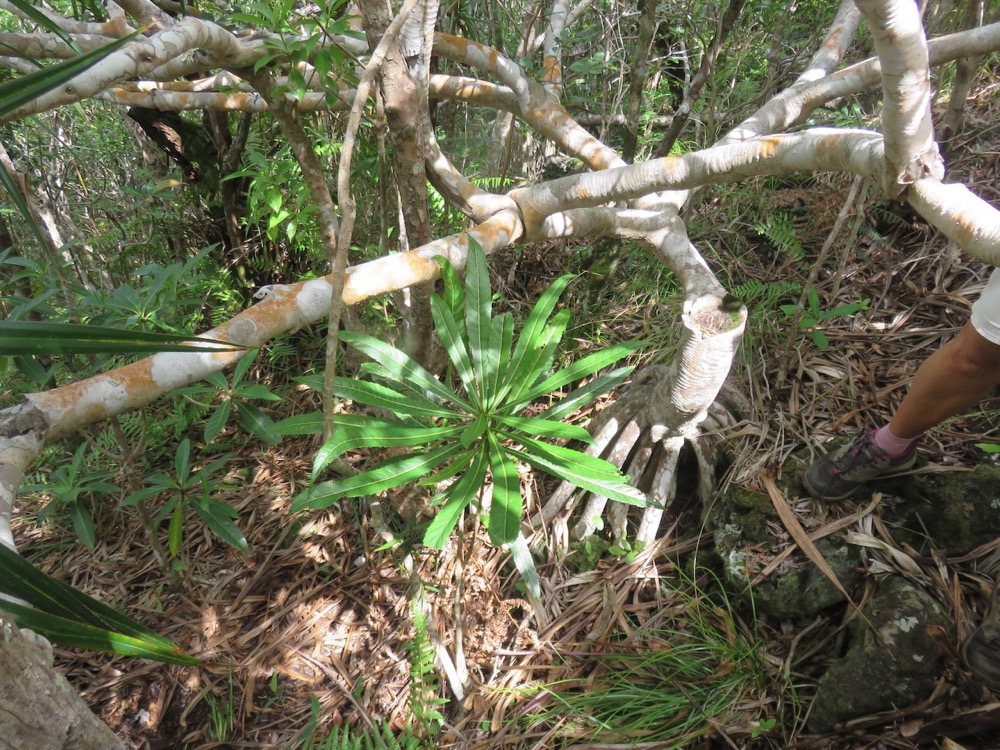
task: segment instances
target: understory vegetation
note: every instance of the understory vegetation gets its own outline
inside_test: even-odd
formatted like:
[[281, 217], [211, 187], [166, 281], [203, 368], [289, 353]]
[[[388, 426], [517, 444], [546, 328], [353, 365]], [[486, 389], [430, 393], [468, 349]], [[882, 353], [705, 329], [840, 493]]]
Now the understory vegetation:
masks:
[[[346, 306], [331, 331], [325, 320], [291, 326], [229, 367], [48, 443], [23, 479], [12, 518], [18, 552], [38, 568], [147, 625], [199, 661], [172, 665], [56, 645], [56, 665], [127, 747], [413, 750], [427, 748], [909, 748], [905, 706], [895, 724], [873, 720], [827, 736], [810, 735], [805, 723], [820, 674], [843, 644], [843, 612], [830, 612], [809, 623], [758, 616], [751, 589], [726, 591], [705, 522], [697, 451], [685, 446], [655, 542], [637, 542], [635, 507], [647, 504], [655, 479], [586, 453], [595, 425], [643, 367], [675, 363], [690, 290], [647, 245], [627, 237], [534, 238], [486, 255], [472, 237], [461, 269], [438, 256], [441, 279]], [[10, 200], [0, 205], [0, 320], [76, 324], [180, 335], [212, 330], [288, 284], [323, 279], [335, 261], [324, 244], [322, 215], [284, 123], [257, 111], [156, 110], [89, 99], [0, 123], [3, 155], [34, 197], [27, 216]], [[708, 436], [719, 488], [808, 460], [819, 438], [840, 437], [890, 413], [917, 364], [963, 323], [988, 266], [964, 254], [873, 179], [816, 170], [695, 188], [682, 214], [690, 237], [727, 292], [721, 310], [747, 322], [726, 386], [744, 395], [748, 411]], [[636, 163], [653, 158], [723, 24], [727, 3], [597, 3], [562, 35], [563, 105], [589, 132]], [[794, 79], [820, 43], [836, 9], [815, 0], [789, 4], [759, 0], [743, 8], [669, 152], [687, 155], [713, 144]], [[434, 187], [426, 198], [428, 236], [407, 236], [406, 203], [382, 94], [364, 112], [347, 175], [357, 210], [346, 256], [352, 269], [470, 228], [474, 222]], [[505, 131], [496, 113], [443, 97], [433, 102], [429, 125], [458, 170], [491, 194], [586, 170], [519, 124]], [[361, 36], [345, 4], [286, 2], [196, 3], [206, 16], [273, 32], [287, 44], [258, 66], [288, 59], [281, 87], [336, 102], [341, 88], [310, 89], [307, 71], [341, 71], [343, 91], [363, 86], [361, 71], [327, 37]], [[1000, 207], [1000, 83], [993, 52], [974, 81], [961, 129], [947, 142], [948, 174]], [[80, 350], [54, 336], [48, 353], [0, 355], [0, 408], [136, 361], [133, 354]], [[459, 2], [439, 8], [438, 31], [482, 37], [540, 78], [543, 59], [518, 45], [545, 29], [520, 3]], [[996, 457], [1000, 402], [994, 396], [935, 434], [942, 461], [958, 468]], [[620, 503], [625, 535], [598, 513], [594, 534], [580, 540], [539, 519], [562, 481]], [[330, 107], [301, 118], [332, 191], [345, 150], [346, 110]], [[866, 91], [816, 109], [806, 126], [875, 128], [882, 100]], [[627, 117], [634, 57], [647, 15], [656, 18], [636, 129]], [[934, 33], [963, 29], [964, 3], [928, 12]], [[944, 116], [955, 71], [935, 67], [935, 116]], [[92, 20], [104, 4], [51, 2], [47, 6]], [[21, 34], [25, 22], [0, 2], [0, 29]], [[973, 706], [981, 695], [940, 695], [938, 707]], [[471, 68], [434, 56], [432, 69], [467, 75]], [[872, 54], [865, 36], [846, 63]], [[434, 334], [418, 337], [420, 309]]]

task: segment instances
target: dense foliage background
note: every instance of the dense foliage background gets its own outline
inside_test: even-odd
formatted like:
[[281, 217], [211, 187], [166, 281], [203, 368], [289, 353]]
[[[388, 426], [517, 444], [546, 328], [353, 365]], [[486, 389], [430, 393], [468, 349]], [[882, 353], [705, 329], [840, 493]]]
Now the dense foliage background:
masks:
[[[341, 399], [335, 408], [363, 439], [318, 463], [328, 330], [319, 322], [282, 333], [229, 369], [49, 444], [27, 478], [16, 508], [15, 534], [21, 553], [54, 575], [136, 616], [204, 661], [175, 668], [60, 649], [57, 663], [129, 747], [847, 747], [851, 736], [810, 738], [802, 723], [824, 658], [807, 624], [759, 621], [746, 603], [730, 602], [715, 583], [697, 499], [697, 457], [685, 450], [672, 507], [653, 548], [603, 530], [571, 546], [539, 529], [534, 556], [496, 528], [482, 529], [474, 512], [434, 549], [421, 544], [455, 468], [356, 501], [296, 502], [311, 482], [391, 464], [408, 444], [364, 432], [378, 420], [417, 420], [396, 401]], [[325, 276], [332, 264], [314, 194], [285, 128], [267, 112], [123, 105], [105, 96], [0, 123], [3, 164], [28, 200], [28, 216], [9, 199], [0, 206], [0, 319], [96, 325], [190, 334], [219, 326], [281, 285]], [[718, 466], [739, 482], [802, 451], [816, 436], [860, 426], [900, 398], [896, 384], [957, 324], [985, 273], [873, 180], [816, 171], [700, 187], [684, 207], [688, 233], [748, 321], [732, 378], [751, 409], [730, 422]], [[570, 116], [631, 163], [708, 148], [797, 78], [823, 40], [838, 8], [826, 2], [594, 0], [561, 33], [562, 102]], [[670, 365], [679, 344], [686, 291], [673, 273], [637, 241], [594, 236], [524, 243], [491, 255], [487, 287], [496, 338], [537, 325], [538, 377], [609, 350], [633, 366]], [[315, 93], [330, 106], [296, 113], [336, 201], [349, 111], [337, 97], [359, 85], [362, 68], [333, 37], [363, 38], [353, 5], [286, 1], [179, 4], [222, 27], [271, 40], [259, 69], [281, 63], [280, 89], [301, 103]], [[428, 237], [413, 236], [387, 100], [379, 94], [363, 111], [348, 175], [357, 210], [347, 260], [352, 267], [470, 228], [470, 218], [425, 179]], [[586, 170], [521, 121], [444, 96], [429, 103], [432, 132], [459, 171], [478, 187], [495, 194]], [[933, 68], [933, 107], [950, 172], [997, 207], [996, 53], [974, 64], [965, 116], [949, 114], [964, 73], [953, 64]], [[488, 43], [540, 80], [547, 66], [539, 48], [524, 45], [547, 28], [548, 3], [461, 1], [439, 6], [436, 30]], [[409, 332], [430, 315], [410, 295], [396, 291], [345, 308], [340, 325], [350, 343], [373, 337], [402, 348], [447, 383], [459, 383], [461, 362], [429, 346], [413, 351]], [[0, 355], [0, 407], [135, 360], [125, 354]], [[947, 429], [938, 448], [957, 465], [981, 459], [995, 427], [995, 401]], [[877, 88], [829, 101], [801, 125], [878, 129], [882, 94]], [[538, 416], [597, 370], [582, 369], [504, 415], [543, 438], [584, 437], [540, 424]], [[996, 19], [996, 6], [970, 1], [928, 3], [923, 22], [930, 38]], [[340, 342], [331, 360], [344, 380], [412, 381]], [[529, 514], [558, 486], [524, 461], [507, 476]], [[104, 22], [103, 4], [54, 0], [45, 7], [82, 22]], [[552, 322], [533, 319], [535, 303], [564, 274], [572, 274]], [[0, 30], [20, 36], [43, 28], [0, 2]], [[904, 732], [873, 724], [865, 741], [906, 748]], [[489, 498], [484, 465], [462, 508], [483, 509]], [[920, 339], [878, 338], [900, 316], [908, 316]], [[470, 336], [452, 297], [458, 283], [436, 289], [454, 310], [454, 341]], [[874, 47], [863, 26], [843, 65], [871, 57]], [[586, 427], [613, 395], [574, 412], [557, 417]], [[472, 70], [435, 54], [430, 73], [474, 75]], [[466, 446], [489, 432], [452, 431]], [[308, 71], [338, 76], [315, 89]], [[14, 67], [0, 68], [0, 84], [20, 75]]]

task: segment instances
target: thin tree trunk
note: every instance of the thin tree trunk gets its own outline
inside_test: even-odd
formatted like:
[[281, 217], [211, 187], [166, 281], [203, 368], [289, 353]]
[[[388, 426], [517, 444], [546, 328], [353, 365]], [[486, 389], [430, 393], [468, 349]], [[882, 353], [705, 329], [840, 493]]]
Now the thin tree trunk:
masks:
[[622, 159], [632, 164], [636, 153], [640, 128], [640, 116], [649, 55], [653, 40], [656, 23], [655, 15], [657, 5], [656, 0], [643, 0], [642, 5], [643, 9], [639, 24], [638, 48], [633, 65], [627, 101], [628, 113], [626, 117], [627, 129], [623, 145]]
[[[963, 122], [965, 103], [977, 73], [981, 57], [977, 56], [960, 58], [956, 63], [956, 70], [955, 79], [952, 86], [948, 106], [940, 129], [939, 140], [946, 145], [960, 132]], [[979, 27], [983, 23], [985, 8], [985, 0], [968, 0], [964, 24], [966, 28]]]
[[[424, 65], [425, 47], [422, 20], [430, 14], [436, 17], [436, 9], [429, 6], [434, 0], [427, 0], [411, 16], [402, 29], [401, 38], [405, 32], [405, 52], [401, 42], [391, 45], [377, 76], [384, 100], [386, 118], [389, 130], [402, 218], [409, 247], [419, 247], [432, 240], [424, 153], [425, 135], [429, 126], [426, 92], [427, 69]], [[431, 292], [430, 285], [421, 285], [407, 290], [403, 296], [405, 307], [403, 349], [426, 365], [430, 362], [432, 331], [429, 301]], [[362, 17], [372, 48], [382, 36], [392, 21], [387, 5], [377, 1], [361, 3]]]

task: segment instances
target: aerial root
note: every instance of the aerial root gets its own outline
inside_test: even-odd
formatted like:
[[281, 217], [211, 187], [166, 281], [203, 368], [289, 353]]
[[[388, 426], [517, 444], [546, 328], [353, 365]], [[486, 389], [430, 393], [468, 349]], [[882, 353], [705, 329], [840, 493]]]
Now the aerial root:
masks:
[[[693, 434], [681, 434], [655, 419], [649, 407], [651, 390], [671, 372], [667, 366], [653, 366], [638, 373], [628, 392], [602, 412], [595, 424], [595, 443], [587, 448], [587, 454], [603, 457], [625, 473], [632, 484], [646, 491], [651, 501], [639, 517], [635, 538], [640, 545], [647, 545], [656, 540], [664, 514], [676, 498], [682, 452], [688, 447], [696, 462], [697, 481], [694, 489], [703, 506], [709, 504], [716, 485], [717, 449], [721, 433], [735, 425], [744, 411], [745, 399], [732, 387], [724, 387]], [[584, 539], [607, 525], [613, 539], [619, 543], [627, 539], [630, 506], [616, 502], [608, 503], [608, 498], [583, 491], [568, 482], [561, 482], [540, 511], [541, 520], [550, 524], [551, 540], [560, 551], [568, 548], [570, 520], [582, 501], [584, 506], [572, 530], [574, 539]]]

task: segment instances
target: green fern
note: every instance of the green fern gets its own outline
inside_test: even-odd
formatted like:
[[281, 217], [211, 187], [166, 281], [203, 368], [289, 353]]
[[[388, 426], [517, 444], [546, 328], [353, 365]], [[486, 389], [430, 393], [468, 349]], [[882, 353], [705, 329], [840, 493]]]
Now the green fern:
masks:
[[770, 310], [775, 308], [778, 302], [791, 296], [796, 296], [801, 293], [801, 283], [789, 280], [783, 280], [772, 282], [764, 282], [757, 279], [751, 279], [734, 287], [732, 291], [735, 296], [752, 307], [764, 310]]
[[448, 700], [439, 696], [439, 684], [436, 668], [436, 654], [427, 627], [426, 616], [421, 605], [423, 600], [422, 592], [418, 592], [411, 601], [411, 619], [413, 627], [413, 638], [406, 644], [410, 655], [410, 670], [411, 682], [410, 709], [415, 720], [430, 737], [436, 735], [444, 721], [444, 717], [438, 708], [447, 704]]
[[863, 221], [859, 226], [859, 233], [876, 242], [884, 244], [888, 242], [887, 237], [873, 227]]
[[797, 238], [793, 217], [786, 212], [777, 211], [769, 214], [763, 221], [755, 224], [754, 229], [760, 234], [766, 237], [778, 248], [789, 255], [796, 262], [801, 262], [805, 257], [805, 249]]

